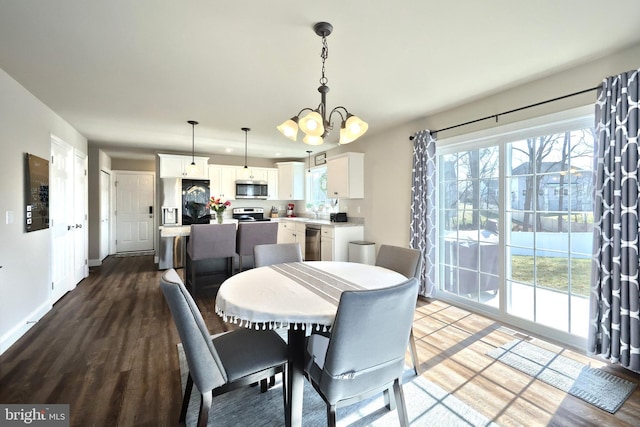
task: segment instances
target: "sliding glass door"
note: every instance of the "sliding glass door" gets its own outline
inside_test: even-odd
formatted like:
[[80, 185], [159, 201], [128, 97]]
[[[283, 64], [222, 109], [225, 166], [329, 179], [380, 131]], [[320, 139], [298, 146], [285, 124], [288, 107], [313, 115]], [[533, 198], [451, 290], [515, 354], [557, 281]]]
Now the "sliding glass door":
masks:
[[588, 123], [593, 122], [587, 118], [563, 123], [554, 123], [463, 143], [458, 143], [438, 148], [439, 289], [441, 297], [480, 308], [508, 321], [515, 319], [520, 324], [545, 327], [572, 336], [585, 337], [587, 331], [593, 221], [592, 198], [594, 134]]
[[529, 138], [507, 144], [506, 188], [509, 192], [506, 206], [508, 229], [505, 243], [506, 257], [506, 287], [507, 293], [506, 310], [509, 314], [586, 338], [587, 328], [593, 222], [592, 205], [592, 191], [593, 131], [588, 128]]

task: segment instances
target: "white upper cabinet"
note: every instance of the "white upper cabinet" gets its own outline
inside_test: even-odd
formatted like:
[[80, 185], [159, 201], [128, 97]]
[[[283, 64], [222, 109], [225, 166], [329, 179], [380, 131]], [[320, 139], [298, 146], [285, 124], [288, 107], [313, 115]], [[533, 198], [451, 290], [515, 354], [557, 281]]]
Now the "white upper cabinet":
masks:
[[267, 200], [279, 200], [278, 193], [279, 188], [278, 187], [279, 178], [278, 169], [274, 168], [266, 168], [267, 175], [266, 180], [268, 184], [268, 195]]
[[344, 198], [349, 199], [364, 198], [364, 153], [355, 153], [349, 152], [327, 158], [327, 196], [331, 198]]
[[283, 200], [304, 200], [304, 162], [282, 162], [277, 163], [278, 169], [278, 199]]
[[194, 157], [193, 160], [196, 166], [194, 170], [189, 167], [192, 162], [192, 157], [190, 156], [163, 154], [158, 154], [160, 161], [160, 178], [178, 178], [201, 179], [209, 179], [208, 172], [208, 157]]
[[215, 165], [209, 165], [210, 193], [211, 197], [218, 197], [224, 200], [235, 200], [235, 189], [236, 173], [238, 169], [238, 166]]
[[252, 167], [245, 168], [241, 166], [237, 168], [236, 175], [236, 179], [241, 180], [256, 180], [267, 181], [267, 172], [268, 168]]

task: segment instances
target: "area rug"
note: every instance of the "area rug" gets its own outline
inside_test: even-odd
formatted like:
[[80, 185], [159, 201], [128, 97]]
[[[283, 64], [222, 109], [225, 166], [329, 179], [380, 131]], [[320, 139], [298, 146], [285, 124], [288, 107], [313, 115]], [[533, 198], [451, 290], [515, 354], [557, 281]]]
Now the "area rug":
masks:
[[622, 405], [636, 387], [636, 384], [596, 368], [592, 368], [574, 360], [541, 348], [528, 342], [516, 339], [488, 352], [488, 355], [510, 366], [608, 412], [615, 413]]
[[154, 255], [156, 251], [152, 250], [147, 250], [149, 251], [127, 252], [122, 252], [114, 254], [113, 256], [118, 258], [123, 257], [132, 257], [143, 256]]
[[[458, 399], [422, 377], [416, 377], [412, 369], [406, 368], [403, 389], [409, 418], [411, 426], [451, 426], [455, 427], [482, 426], [498, 427], [497, 425]], [[277, 375], [276, 385], [264, 393], [260, 393], [260, 387], [244, 387], [214, 398], [209, 417], [209, 426], [232, 427], [266, 427], [285, 426], [281, 375]], [[389, 411], [385, 406], [381, 395], [348, 407], [337, 408], [338, 426], [348, 426], [352, 427], [365, 426], [384, 427], [399, 426], [397, 410]], [[325, 404], [310, 384], [305, 379], [303, 395], [303, 427], [323, 427], [327, 425]], [[186, 426], [196, 426], [200, 401], [199, 393], [194, 386], [186, 418]], [[183, 394], [188, 370], [182, 346], [178, 343], [178, 350]]]

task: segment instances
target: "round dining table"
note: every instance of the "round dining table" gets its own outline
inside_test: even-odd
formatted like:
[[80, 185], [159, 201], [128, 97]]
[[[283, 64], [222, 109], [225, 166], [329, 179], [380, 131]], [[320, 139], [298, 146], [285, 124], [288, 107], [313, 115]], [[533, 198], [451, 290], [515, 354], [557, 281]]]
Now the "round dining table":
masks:
[[227, 279], [219, 288], [216, 299], [216, 312], [225, 321], [242, 327], [256, 329], [288, 329], [289, 362], [287, 368], [287, 397], [285, 418], [287, 426], [302, 426], [302, 401], [304, 375], [305, 339], [313, 330], [322, 331], [329, 330], [334, 320], [341, 295], [343, 291], [374, 289], [392, 286], [406, 281], [407, 277], [392, 270], [372, 265], [348, 262], [318, 261], [308, 261], [273, 265], [246, 270]]

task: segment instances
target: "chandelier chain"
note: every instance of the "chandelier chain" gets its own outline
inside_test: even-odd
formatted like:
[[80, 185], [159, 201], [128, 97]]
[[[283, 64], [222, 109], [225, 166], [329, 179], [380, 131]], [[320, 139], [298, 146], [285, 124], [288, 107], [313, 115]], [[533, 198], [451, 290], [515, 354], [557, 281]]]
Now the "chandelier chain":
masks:
[[322, 66], [320, 82], [321, 85], [326, 85], [328, 82], [328, 78], [325, 77], [325, 62], [328, 57], [328, 47], [326, 39], [326, 36], [322, 36], [322, 43], [323, 45], [321, 54], [322, 62]]

